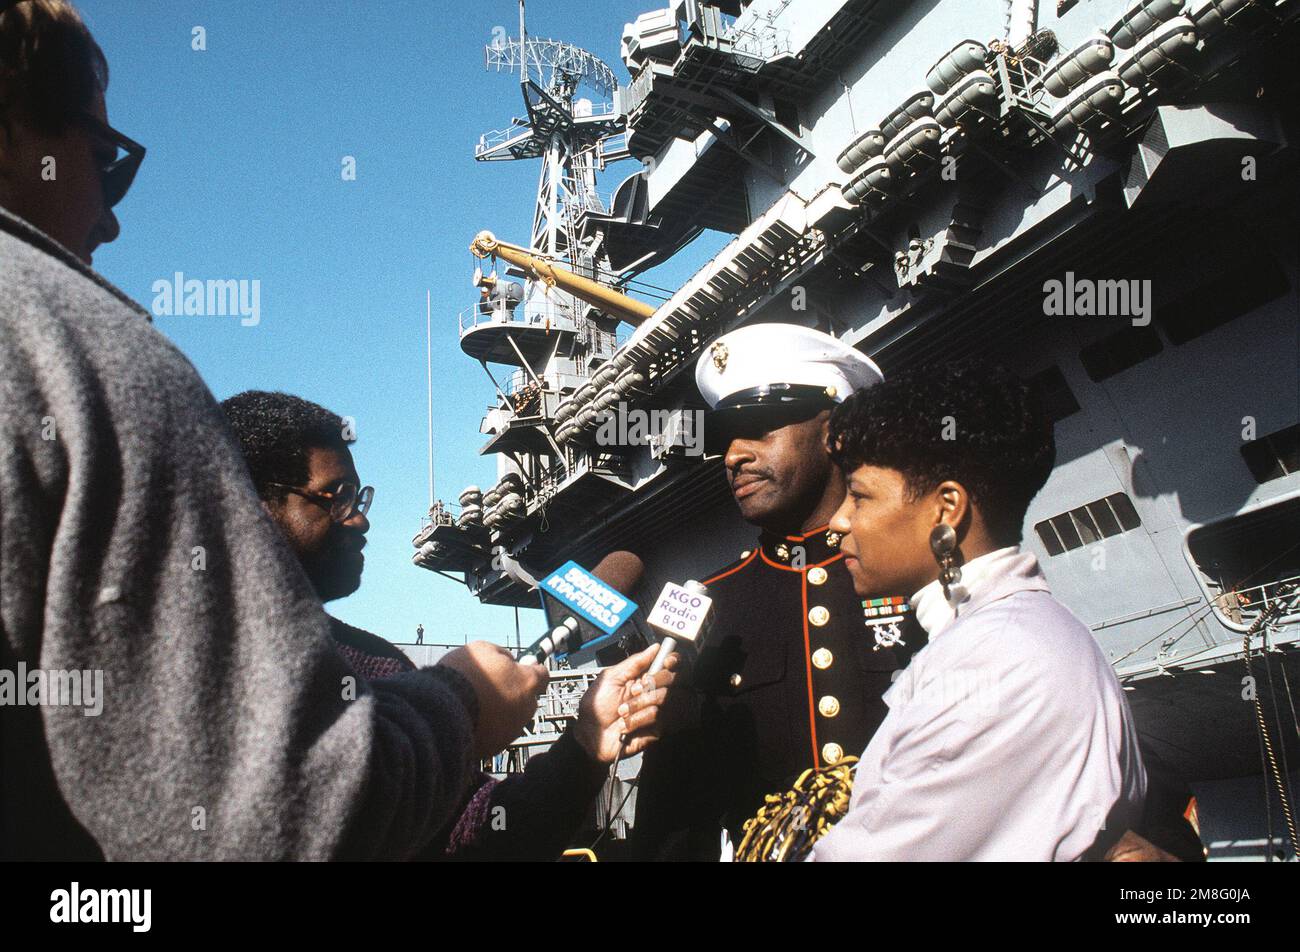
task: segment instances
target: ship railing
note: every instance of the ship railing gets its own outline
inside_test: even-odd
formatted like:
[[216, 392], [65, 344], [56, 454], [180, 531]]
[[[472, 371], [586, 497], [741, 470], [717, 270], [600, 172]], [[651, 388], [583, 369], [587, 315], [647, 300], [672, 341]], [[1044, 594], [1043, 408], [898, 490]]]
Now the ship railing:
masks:
[[589, 110], [581, 111], [575, 108], [573, 113], [574, 119], [605, 119], [615, 117], [618, 112], [615, 104], [611, 99], [600, 102], [591, 102]]
[[571, 228], [575, 228], [579, 218], [588, 213], [605, 214], [610, 207], [595, 189], [581, 188], [573, 182], [572, 196], [570, 201], [566, 204], [564, 211]]
[[538, 375], [536, 381], [533, 374], [522, 368], [511, 373], [508, 378], [504, 389], [507, 396], [514, 397], [523, 395], [535, 388], [542, 389], [537, 387], [537, 381], [541, 381], [542, 387], [553, 390], [553, 386], [550, 375]]
[[540, 470], [534, 476], [527, 488], [526, 499], [531, 504], [536, 501], [545, 501], [555, 494], [568, 475], [568, 469], [562, 462], [558, 462], [548, 467]]
[[648, 97], [654, 81], [654, 75], [652, 67], [652, 61], [647, 59], [628, 85], [625, 100], [626, 107], [629, 115], [643, 105]]
[[433, 506], [421, 516], [421, 528], [412, 541], [417, 547], [426, 541], [434, 528], [440, 525], [454, 525], [459, 514], [461, 507], [457, 504], [436, 500]]
[[534, 377], [528, 370], [522, 368], [512, 373], [506, 383], [505, 393], [498, 403], [499, 407], [510, 411], [512, 416], [535, 417], [541, 415], [543, 404], [543, 393], [554, 389], [547, 376]]
[[537, 301], [518, 304], [512, 311], [503, 307], [480, 303], [475, 304], [460, 311], [457, 316], [459, 332], [462, 336], [475, 328], [490, 324], [526, 327], [543, 327], [553, 330], [576, 330], [576, 323], [568, 307], [556, 301], [548, 300], [539, 305]]
[[1228, 589], [1215, 596], [1211, 603], [1220, 621], [1233, 630], [1244, 632], [1267, 610], [1271, 609], [1279, 598], [1284, 598], [1283, 614], [1277, 624], [1286, 624], [1300, 621], [1300, 598], [1293, 592], [1289, 595], [1282, 595], [1281, 590], [1284, 586], [1300, 584], [1300, 575], [1268, 582], [1244, 589]]
[[535, 506], [546, 504], [566, 478], [567, 470], [563, 462], [557, 462], [548, 467], [539, 467], [534, 471], [521, 474], [522, 484], [517, 490], [524, 499], [526, 511], [531, 512]]
[[[564, 389], [577, 389], [589, 381], [589, 376], [563, 372], [537, 373], [537, 377], [547, 392], [560, 392]], [[518, 369], [511, 373], [504, 388], [507, 395], [512, 396], [528, 390], [535, 385], [534, 376], [524, 369]]]
[[[629, 158], [630, 154], [627, 144], [627, 132], [623, 131], [606, 137], [598, 141], [596, 149], [596, 159], [600, 168], [604, 169], [605, 164]], [[605, 207], [613, 209], [613, 190], [611, 190], [610, 199]]]
[[[788, 30], [780, 29], [770, 22], [761, 22], [746, 26], [734, 32], [733, 39], [733, 53], [759, 61], [760, 66], [777, 58], [793, 56], [794, 52]], [[739, 61], [738, 65], [748, 65]]]
[[[517, 123], [481, 134], [474, 150], [477, 157], [493, 150], [510, 141], [527, 137], [533, 131], [527, 123]], [[592, 103], [590, 109], [580, 111], [575, 108], [573, 112], [573, 118], [579, 120], [604, 120], [616, 118], [619, 113], [613, 101], [603, 101], [598, 103]]]
[[546, 691], [539, 699], [538, 713], [535, 720], [552, 723], [563, 723], [577, 718], [579, 705], [584, 694], [598, 676], [598, 671], [553, 671]]
[[493, 150], [514, 139], [521, 139], [531, 134], [531, 126], [524, 124], [519, 124], [488, 132], [481, 135], [475, 149], [475, 157], [480, 156]]
[[[1271, 607], [1281, 598], [1284, 602], [1281, 615], [1261, 632], [1264, 647], [1269, 647], [1271, 634], [1282, 629], [1290, 628], [1300, 621], [1300, 593], [1282, 591], [1284, 586], [1300, 584], [1300, 576], [1290, 576], [1247, 588], [1227, 588], [1210, 597], [1209, 607], [1220, 624], [1239, 635], [1245, 633]], [[1205, 610], [1200, 610], [1188, 620], [1181, 633], [1172, 634], [1164, 640], [1154, 658], [1138, 661], [1130, 668], [1121, 667], [1123, 662], [1149, 646], [1155, 639], [1138, 646], [1112, 662], [1121, 678], [1163, 673], [1182, 668], [1194, 668], [1217, 659], [1242, 645], [1237, 636], [1215, 639], [1180, 652], [1175, 649], [1182, 640], [1195, 632], [1204, 632]], [[1293, 640], [1294, 631], [1283, 640]]]

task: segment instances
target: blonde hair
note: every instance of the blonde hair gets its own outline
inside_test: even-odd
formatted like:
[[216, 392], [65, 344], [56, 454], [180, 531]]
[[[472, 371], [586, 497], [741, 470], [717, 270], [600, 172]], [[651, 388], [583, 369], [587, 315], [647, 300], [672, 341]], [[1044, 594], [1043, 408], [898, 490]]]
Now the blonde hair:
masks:
[[6, 124], [17, 115], [42, 132], [60, 134], [68, 123], [92, 107], [95, 100], [108, 86], [108, 61], [74, 6], [65, 0], [0, 0], [0, 123]]

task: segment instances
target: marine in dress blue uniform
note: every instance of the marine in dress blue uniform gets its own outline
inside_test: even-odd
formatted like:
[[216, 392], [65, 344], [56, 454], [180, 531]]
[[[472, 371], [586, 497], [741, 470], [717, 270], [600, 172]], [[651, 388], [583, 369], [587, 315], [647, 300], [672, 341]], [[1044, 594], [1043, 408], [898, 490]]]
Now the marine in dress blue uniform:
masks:
[[[676, 691], [675, 730], [647, 752], [638, 787], [633, 852], [646, 859], [711, 860], [719, 858], [722, 829], [738, 844], [743, 823], [761, 807], [765, 795], [788, 789], [801, 772], [860, 754], [888, 711], [881, 697], [924, 637], [901, 593], [865, 600], [856, 594], [838, 548], [839, 537], [823, 526], [791, 535], [763, 529], [753, 546], [705, 581], [714, 600], [712, 629], [687, 679], [690, 689]], [[880, 372], [866, 356], [826, 334], [789, 324], [754, 325], [721, 337], [702, 355], [695, 375], [702, 394], [713, 409], [704, 425], [709, 452], [726, 452], [732, 434], [758, 432], [817, 415], [859, 388], [881, 380]]]

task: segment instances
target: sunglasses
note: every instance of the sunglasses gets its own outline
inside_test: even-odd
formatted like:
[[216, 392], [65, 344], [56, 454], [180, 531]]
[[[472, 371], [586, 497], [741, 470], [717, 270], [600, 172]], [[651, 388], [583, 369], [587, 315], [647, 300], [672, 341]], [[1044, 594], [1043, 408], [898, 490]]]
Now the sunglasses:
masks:
[[99, 170], [105, 208], [111, 208], [117, 205], [127, 193], [146, 154], [145, 147], [122, 134], [89, 112], [82, 114], [82, 119], [88, 124], [95, 135], [113, 146], [113, 158], [101, 164]]
[[271, 482], [266, 485], [276, 486], [303, 497], [327, 510], [332, 520], [336, 522], [345, 522], [356, 512], [364, 516], [371, 507], [375, 491], [372, 486], [359, 487], [349, 482], [342, 482], [331, 492], [317, 492], [281, 483]]

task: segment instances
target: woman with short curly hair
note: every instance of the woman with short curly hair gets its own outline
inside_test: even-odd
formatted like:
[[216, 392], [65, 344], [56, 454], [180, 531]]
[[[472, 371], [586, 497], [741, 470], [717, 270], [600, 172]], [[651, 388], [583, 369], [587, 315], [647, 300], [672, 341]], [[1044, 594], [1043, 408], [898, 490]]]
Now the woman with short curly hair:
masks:
[[1022, 382], [1007, 371], [968, 361], [899, 373], [849, 399], [832, 413], [829, 443], [849, 490], [830, 527], [844, 535], [841, 548], [858, 592], [905, 591], [929, 640], [885, 696], [891, 710], [858, 764], [850, 812], [815, 848], [815, 859], [984, 860], [1070, 860], [1099, 857], [1139, 818], [1147, 784], [1131, 713], [1111, 666], [1088, 629], [1051, 595], [1034, 555], [1019, 548], [1027, 506], [1049, 477], [1055, 454], [1051, 427]]

